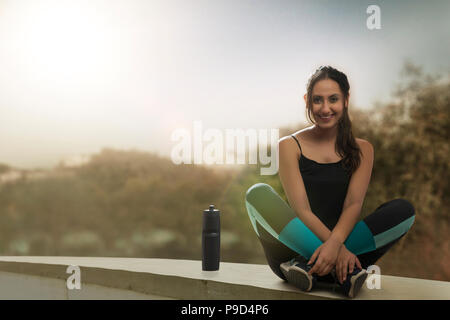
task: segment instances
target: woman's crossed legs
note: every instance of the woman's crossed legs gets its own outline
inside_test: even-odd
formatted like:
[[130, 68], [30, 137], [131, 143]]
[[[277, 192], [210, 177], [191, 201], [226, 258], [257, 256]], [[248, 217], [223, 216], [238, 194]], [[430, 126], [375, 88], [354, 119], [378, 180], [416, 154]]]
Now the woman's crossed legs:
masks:
[[[300, 255], [309, 260], [312, 255], [322, 242], [296, 215], [292, 208], [282, 199], [272, 187], [267, 184], [257, 183], [249, 188], [246, 194], [246, 206], [253, 227], [263, 247], [270, 268], [282, 279], [286, 280], [280, 269], [280, 264]], [[415, 217], [415, 210], [411, 203], [403, 199], [394, 199], [381, 205], [372, 213], [357, 223], [344, 243], [347, 249], [357, 256], [364, 269], [373, 264], [407, 233], [413, 224]]]

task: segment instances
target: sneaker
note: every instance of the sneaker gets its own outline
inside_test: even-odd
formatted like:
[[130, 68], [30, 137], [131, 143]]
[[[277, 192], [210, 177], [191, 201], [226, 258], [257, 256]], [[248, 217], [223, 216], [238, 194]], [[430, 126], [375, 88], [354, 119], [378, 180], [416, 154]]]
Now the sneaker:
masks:
[[342, 290], [345, 295], [351, 298], [354, 298], [358, 294], [366, 279], [368, 275], [365, 269], [363, 269], [355, 268], [351, 274], [347, 274], [346, 280], [341, 284], [339, 283]]
[[288, 261], [280, 264], [280, 268], [287, 280], [289, 282], [295, 286], [303, 291], [311, 291], [314, 286], [316, 282], [316, 276], [307, 274], [313, 265], [307, 265], [308, 260], [300, 255]]

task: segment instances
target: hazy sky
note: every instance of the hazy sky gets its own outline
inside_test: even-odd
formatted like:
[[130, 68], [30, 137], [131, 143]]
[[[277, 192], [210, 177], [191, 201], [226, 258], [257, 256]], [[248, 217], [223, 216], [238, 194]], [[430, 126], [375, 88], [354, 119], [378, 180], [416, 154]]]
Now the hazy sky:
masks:
[[[398, 80], [402, 64], [407, 59], [431, 73], [449, 69], [450, 43], [450, 1], [360, 1], [209, 0], [9, 0], [0, 0], [0, 162], [23, 168], [53, 166], [62, 158], [101, 151], [101, 147], [155, 151], [167, 156], [175, 143], [170, 140], [171, 132], [179, 127], [192, 130], [193, 120], [201, 120], [204, 128], [272, 128], [299, 123], [304, 120], [304, 106], [303, 96], [308, 76], [321, 64], [331, 65], [346, 73], [350, 81], [351, 105], [361, 108], [371, 107], [375, 101], [388, 101]], [[377, 4], [381, 10], [381, 30], [369, 30], [366, 26], [367, 6]]]

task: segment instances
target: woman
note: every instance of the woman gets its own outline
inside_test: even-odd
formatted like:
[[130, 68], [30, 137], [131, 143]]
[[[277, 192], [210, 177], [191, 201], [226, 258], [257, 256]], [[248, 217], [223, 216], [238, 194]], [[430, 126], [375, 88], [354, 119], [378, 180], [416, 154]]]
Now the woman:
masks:
[[338, 282], [344, 294], [352, 298], [356, 296], [366, 279], [368, 266], [372, 265], [408, 231], [414, 222], [415, 212], [413, 205], [405, 199], [395, 199], [382, 204], [372, 213], [362, 220], [359, 219], [361, 210], [370, 179], [375, 151], [369, 141], [354, 138], [348, 113], [349, 84], [345, 74], [329, 66], [321, 66], [309, 79], [304, 97], [308, 117], [313, 125], [279, 140], [279, 176], [290, 206], [285, 202], [270, 185], [259, 183], [251, 186], [246, 193], [246, 207], [253, 226], [262, 245], [270, 267], [281, 278], [306, 291], [311, 291], [317, 281]]

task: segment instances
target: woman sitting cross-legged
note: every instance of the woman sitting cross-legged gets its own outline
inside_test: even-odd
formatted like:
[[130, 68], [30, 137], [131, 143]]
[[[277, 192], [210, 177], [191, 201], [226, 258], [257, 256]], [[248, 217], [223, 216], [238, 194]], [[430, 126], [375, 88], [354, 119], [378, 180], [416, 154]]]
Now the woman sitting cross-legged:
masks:
[[361, 221], [359, 217], [371, 176], [374, 154], [373, 147], [367, 140], [354, 138], [348, 113], [349, 84], [345, 74], [328, 66], [318, 68], [308, 81], [307, 92], [304, 96], [308, 116], [313, 125], [280, 139], [278, 147], [279, 157], [279, 176], [289, 204], [284, 201], [271, 186], [260, 182], [252, 186], [246, 192], [246, 207], [254, 229], [263, 247], [270, 268], [281, 278], [306, 291], [311, 291], [317, 281], [338, 282], [344, 294], [352, 298], [356, 296], [366, 279], [368, 266], [372, 265], [409, 231], [415, 219], [415, 211], [413, 205], [405, 199], [394, 199], [384, 203]]

